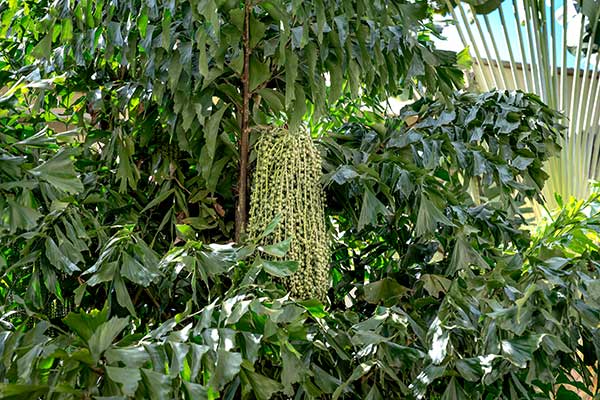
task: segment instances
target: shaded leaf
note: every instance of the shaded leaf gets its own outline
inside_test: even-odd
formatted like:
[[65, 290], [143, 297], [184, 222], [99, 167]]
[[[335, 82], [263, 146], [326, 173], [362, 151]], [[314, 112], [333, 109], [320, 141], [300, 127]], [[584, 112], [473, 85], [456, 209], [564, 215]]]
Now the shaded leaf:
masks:
[[397, 302], [400, 297], [407, 296], [409, 290], [405, 287], [401, 285], [395, 280], [391, 278], [384, 278], [384, 279], [374, 282], [369, 283], [364, 286], [365, 300], [370, 303], [376, 304], [383, 300], [385, 302], [387, 299], [391, 302]]
[[98, 360], [103, 352], [108, 349], [116, 338], [129, 323], [129, 318], [123, 318], [113, 317], [113, 318], [102, 324], [96, 329], [88, 341], [88, 345], [91, 353], [95, 360]]
[[455, 226], [444, 214], [442, 210], [436, 206], [433, 202], [426, 197], [425, 194], [421, 194], [421, 199], [415, 227], [415, 231], [418, 236], [422, 236], [426, 234], [434, 232], [437, 228], [439, 223], [448, 226]]
[[239, 374], [242, 362], [242, 354], [235, 352], [231, 352], [221, 349], [217, 351], [217, 358], [214, 375], [210, 378], [209, 386], [217, 390], [220, 390], [236, 376]]
[[246, 369], [241, 372], [242, 377], [246, 379], [252, 388], [254, 394], [257, 400], [268, 400], [276, 393], [282, 390], [282, 385], [278, 382], [263, 375]]
[[151, 400], [169, 400], [173, 399], [171, 384], [171, 378], [167, 375], [163, 374], [147, 369], [141, 369], [144, 384], [147, 388], [147, 392]]
[[29, 171], [29, 173], [47, 182], [58, 189], [70, 193], [78, 193], [83, 191], [83, 185], [77, 176], [74, 170], [72, 161], [69, 157], [68, 153], [63, 151], [47, 161], [33, 169]]
[[378, 220], [378, 216], [388, 216], [392, 214], [386, 207], [375, 195], [369, 188], [365, 187], [361, 209], [358, 224], [359, 231], [368, 225], [376, 225]]
[[253, 91], [270, 78], [270, 73], [269, 64], [261, 62], [255, 57], [253, 55], [250, 59], [249, 78], [249, 90]]
[[448, 279], [441, 275], [429, 274], [424, 274], [419, 278], [424, 284], [424, 289], [432, 296], [439, 298], [440, 293], [445, 294], [449, 289], [452, 282]]
[[125, 395], [129, 396], [133, 396], [137, 390], [138, 384], [141, 379], [140, 369], [128, 368], [123, 368], [111, 366], [104, 366], [105, 369], [109, 378], [113, 381], [121, 384], [122, 390]]

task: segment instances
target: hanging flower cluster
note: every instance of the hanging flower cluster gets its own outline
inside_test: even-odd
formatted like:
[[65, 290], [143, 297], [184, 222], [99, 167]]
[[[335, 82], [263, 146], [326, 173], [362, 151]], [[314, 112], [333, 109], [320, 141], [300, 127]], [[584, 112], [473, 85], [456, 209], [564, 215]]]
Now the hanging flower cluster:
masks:
[[262, 134], [256, 147], [257, 163], [253, 178], [248, 233], [250, 238], [259, 238], [269, 223], [279, 216], [280, 220], [272, 234], [262, 240], [264, 245], [277, 243], [291, 237], [290, 249], [285, 257], [299, 262], [298, 271], [283, 281], [293, 297], [304, 299], [313, 298], [324, 299], [329, 286], [329, 249], [324, 218], [324, 194], [320, 180], [322, 175], [321, 158], [309, 134], [304, 131], [293, 133], [281, 128], [273, 128]]

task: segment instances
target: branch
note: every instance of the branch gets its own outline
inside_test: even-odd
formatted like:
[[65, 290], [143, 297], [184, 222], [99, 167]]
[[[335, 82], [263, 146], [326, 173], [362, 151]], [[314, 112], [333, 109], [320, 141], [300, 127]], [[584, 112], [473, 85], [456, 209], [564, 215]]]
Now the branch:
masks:
[[239, 140], [240, 156], [238, 190], [238, 203], [236, 209], [235, 241], [239, 243], [246, 228], [248, 215], [247, 208], [248, 182], [248, 166], [249, 144], [249, 120], [250, 108], [249, 104], [250, 100], [249, 79], [249, 61], [251, 52], [250, 43], [250, 35], [249, 22], [252, 4], [252, 0], [246, 0], [244, 7], [244, 24], [243, 41], [244, 61], [242, 77], [242, 83], [243, 87], [242, 96], [242, 105], [240, 127], [240, 142]]

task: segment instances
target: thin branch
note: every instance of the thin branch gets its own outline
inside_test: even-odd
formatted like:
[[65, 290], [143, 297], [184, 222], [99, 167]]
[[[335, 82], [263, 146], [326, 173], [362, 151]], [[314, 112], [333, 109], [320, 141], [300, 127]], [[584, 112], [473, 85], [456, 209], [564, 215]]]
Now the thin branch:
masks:
[[242, 105], [240, 127], [240, 139], [239, 143], [240, 149], [240, 156], [238, 190], [238, 201], [236, 209], [235, 241], [239, 243], [246, 228], [248, 215], [247, 208], [248, 182], [249, 135], [250, 131], [249, 126], [249, 120], [250, 108], [249, 103], [251, 94], [249, 88], [249, 63], [251, 51], [250, 44], [250, 34], [249, 23], [252, 4], [252, 0], [246, 0], [244, 7], [244, 25], [243, 40], [244, 62], [242, 77], [243, 92], [242, 95]]

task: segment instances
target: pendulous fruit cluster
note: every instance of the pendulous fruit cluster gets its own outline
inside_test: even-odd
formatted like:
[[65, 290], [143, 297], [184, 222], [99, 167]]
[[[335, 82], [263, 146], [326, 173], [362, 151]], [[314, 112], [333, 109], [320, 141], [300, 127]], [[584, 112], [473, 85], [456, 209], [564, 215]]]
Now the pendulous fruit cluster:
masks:
[[322, 175], [320, 155], [308, 133], [304, 131], [293, 133], [281, 128], [271, 128], [263, 132], [256, 146], [256, 167], [253, 178], [248, 235], [252, 239], [260, 238], [269, 223], [279, 216], [280, 220], [272, 234], [262, 240], [262, 245], [273, 244], [291, 238], [290, 249], [285, 257], [299, 262], [298, 270], [290, 277], [284, 279], [284, 283], [293, 297], [301, 299], [315, 298], [323, 300], [329, 287], [329, 249], [324, 217], [324, 194], [320, 180]]

